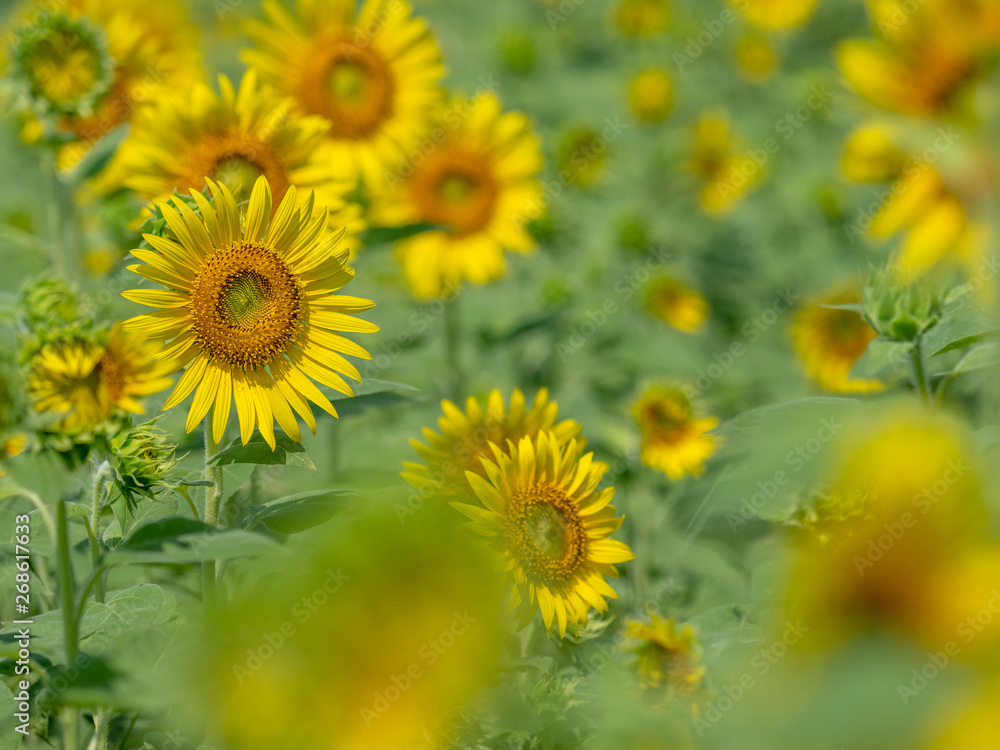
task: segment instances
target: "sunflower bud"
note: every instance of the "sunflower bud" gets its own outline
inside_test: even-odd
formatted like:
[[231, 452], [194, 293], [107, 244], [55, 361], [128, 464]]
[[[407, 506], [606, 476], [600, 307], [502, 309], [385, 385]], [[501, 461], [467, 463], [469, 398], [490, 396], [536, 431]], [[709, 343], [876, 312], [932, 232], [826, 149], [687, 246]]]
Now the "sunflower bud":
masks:
[[177, 463], [176, 446], [168, 441], [169, 435], [155, 426], [155, 420], [120, 431], [110, 442], [113, 457], [112, 462], [115, 483], [129, 504], [135, 504], [139, 495], [153, 500], [154, 487], [170, 485], [170, 472]]
[[873, 273], [862, 290], [862, 313], [871, 326], [880, 336], [897, 341], [916, 341], [939, 321], [942, 311], [943, 297], [939, 290], [922, 284], [904, 285], [889, 271], [880, 270]]

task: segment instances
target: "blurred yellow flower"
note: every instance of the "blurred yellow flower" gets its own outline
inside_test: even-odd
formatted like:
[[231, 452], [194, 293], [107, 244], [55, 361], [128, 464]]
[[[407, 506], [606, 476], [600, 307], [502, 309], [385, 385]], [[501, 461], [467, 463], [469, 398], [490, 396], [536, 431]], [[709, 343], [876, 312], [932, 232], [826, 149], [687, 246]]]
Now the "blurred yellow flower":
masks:
[[486, 477], [483, 461], [493, 461], [489, 447], [491, 443], [505, 450], [509, 442], [516, 444], [524, 437], [534, 438], [541, 432], [552, 432], [562, 445], [579, 437], [581, 426], [573, 420], [558, 421], [558, 404], [550, 401], [547, 389], [541, 388], [529, 409], [522, 390], [514, 388], [508, 409], [499, 390], [490, 391], [484, 407], [474, 396], [467, 399], [465, 412], [448, 399], [441, 402], [443, 416], [438, 419], [439, 433], [425, 427], [423, 434], [426, 444], [413, 439], [410, 443], [426, 464], [405, 462], [403, 477], [414, 487], [428, 494], [447, 497], [468, 495], [472, 492], [465, 474], [470, 471]]
[[848, 498], [856, 486], [862, 486], [867, 511], [847, 518], [826, 540], [807, 541], [802, 548], [789, 589], [790, 611], [810, 628], [809, 642], [819, 647], [862, 630], [875, 629], [907, 635], [926, 647], [967, 654], [990, 652], [1000, 636], [1000, 617], [985, 626], [975, 621], [980, 610], [991, 605], [1000, 610], [1000, 595], [995, 595], [1000, 567], [1000, 548], [992, 538], [978, 474], [970, 448], [961, 430], [949, 421], [911, 406], [855, 429], [841, 442], [843, 454], [831, 476], [832, 493]]
[[248, 750], [400, 750], [448, 747], [445, 735], [457, 712], [494, 678], [503, 640], [503, 595], [491, 557], [458, 522], [450, 523], [428, 508], [403, 526], [392, 516], [365, 517], [334, 531], [321, 530], [312, 541], [297, 537], [296, 555], [255, 564], [248, 582], [209, 624], [205, 639], [196, 649], [195, 680], [176, 693], [188, 697], [181, 708], [188, 713], [203, 709], [207, 721], [216, 726], [227, 745]]
[[699, 193], [699, 201], [704, 211], [711, 215], [721, 214], [731, 209], [761, 179], [763, 167], [745, 153], [740, 153], [740, 144], [731, 131], [728, 117], [721, 115], [710, 115], [706, 114], [695, 124], [693, 153], [687, 167], [704, 183]]
[[470, 527], [491, 539], [504, 567], [512, 575], [511, 608], [520, 608], [522, 625], [530, 621], [537, 603], [547, 630], [556, 624], [561, 638], [569, 625], [586, 625], [590, 609], [607, 611], [605, 597], [618, 598], [604, 576], [619, 577], [615, 565], [635, 558], [627, 544], [609, 538], [620, 526], [624, 517], [616, 517], [611, 501], [615, 487], [597, 489], [609, 466], [593, 460], [593, 453], [580, 455], [580, 442], [573, 440], [565, 444], [552, 432], [541, 432], [535, 437], [524, 437], [516, 444], [509, 442], [506, 450], [491, 444], [494, 460], [483, 463], [487, 478], [471, 471], [466, 475], [482, 507], [457, 502], [452, 505], [470, 518]]
[[29, 366], [28, 391], [34, 410], [60, 417], [59, 429], [72, 433], [91, 430], [113, 415], [116, 409], [140, 415], [146, 411], [138, 398], [160, 392], [172, 384], [167, 376], [171, 369], [156, 358], [160, 355], [159, 346], [127, 332], [118, 324], [106, 336], [93, 341], [75, 338], [46, 345], [33, 356]]
[[671, 15], [671, 3], [667, 0], [619, 0], [615, 13], [614, 19], [617, 27], [621, 32], [630, 37], [640, 37], [653, 36], [663, 32], [668, 28]]
[[275, 448], [274, 420], [295, 440], [301, 439], [296, 411], [314, 432], [316, 427], [309, 400], [336, 417], [335, 408], [312, 380], [351, 396], [353, 391], [340, 374], [361, 381], [359, 372], [339, 352], [368, 359], [371, 355], [340, 332], [375, 332], [378, 326], [354, 316], [375, 306], [370, 300], [334, 293], [352, 280], [355, 272], [346, 265], [348, 249], [335, 250], [343, 234], [328, 235], [326, 210], [315, 211], [312, 195], [298, 209], [295, 187], [288, 187], [282, 202], [272, 213], [272, 194], [266, 178], [257, 179], [246, 212], [240, 212], [233, 194], [225, 186], [208, 179], [214, 205], [193, 189], [200, 216], [178, 198], [158, 206], [176, 240], [145, 234], [153, 250], [133, 249], [132, 254], [144, 263], [128, 267], [141, 276], [169, 287], [164, 290], [138, 289], [122, 293], [128, 300], [158, 309], [125, 322], [126, 327], [170, 342], [162, 357], [170, 362], [172, 372], [187, 367], [163, 408], [170, 409], [195, 393], [185, 428], [188, 433], [212, 410], [211, 435], [216, 443], [223, 438], [234, 399], [244, 445], [257, 427], [271, 448]]
[[156, 107], [144, 112], [130, 137], [125, 141], [111, 167], [122, 183], [149, 201], [165, 201], [176, 190], [204, 190], [207, 176], [226, 185], [240, 204], [246, 201], [257, 178], [265, 176], [275, 195], [275, 205], [282, 200], [291, 186], [316, 193], [316, 203], [330, 211], [332, 227], [346, 227], [350, 238], [365, 227], [358, 207], [344, 199], [356, 182], [338, 177], [338, 171], [324, 155], [321, 145], [330, 125], [320, 117], [299, 117], [289, 112], [293, 102], [260, 85], [254, 72], [246, 73], [237, 92], [227, 77], [219, 76], [220, 96], [205, 84], [198, 84], [194, 89], [163, 98]]
[[652, 613], [648, 623], [632, 620], [626, 622], [626, 635], [640, 643], [632, 649], [638, 656], [637, 668], [643, 688], [658, 690], [665, 689], [669, 698], [677, 697], [695, 704], [699, 699], [698, 693], [704, 686], [706, 670], [701, 661], [700, 648], [693, 629], [689, 624], [679, 630], [674, 619], [666, 620]]
[[399, 242], [397, 253], [409, 285], [416, 296], [423, 299], [435, 297], [465, 281], [482, 285], [501, 276], [505, 268], [504, 251], [530, 252], [536, 244], [525, 228], [527, 222], [543, 214], [542, 192], [537, 176], [542, 164], [540, 146], [527, 117], [519, 112], [502, 112], [500, 101], [493, 94], [483, 93], [472, 99], [456, 98], [436, 115], [440, 137], [420, 159], [404, 165], [390, 180], [391, 188], [374, 202], [372, 218], [390, 226], [426, 222], [440, 227]]
[[607, 159], [608, 143], [594, 130], [585, 127], [571, 130], [564, 136], [559, 145], [557, 160], [560, 174], [567, 183], [583, 187], [593, 184], [601, 174]]
[[661, 122], [667, 118], [674, 106], [674, 87], [670, 75], [664, 70], [657, 68], [650, 68], [639, 73], [629, 85], [628, 94], [630, 107], [634, 115], [642, 122], [653, 124]]
[[381, 184], [402, 159], [412, 157], [421, 136], [429, 132], [431, 110], [442, 98], [438, 83], [444, 74], [440, 51], [425, 21], [413, 18], [411, 5], [403, 0], [365, 0], [298, 0], [296, 15], [274, 0], [263, 2], [268, 22], [250, 21], [246, 27], [257, 48], [243, 51], [243, 60], [282, 94], [292, 97], [301, 113], [322, 116], [330, 122], [329, 138], [333, 145], [327, 156], [331, 166], [362, 173], [368, 181]]
[[907, 162], [907, 156], [896, 144], [896, 130], [889, 125], [879, 122], [869, 122], [861, 126], [851, 133], [846, 142], [841, 160], [841, 169], [849, 179], [857, 182], [874, 183], [890, 182], [898, 178]]
[[778, 58], [773, 46], [765, 35], [754, 33], [748, 33], [741, 38], [737, 47], [737, 61], [740, 69], [745, 76], [751, 80], [757, 82], [767, 80], [778, 66]]
[[854, 365], [868, 349], [868, 344], [878, 336], [859, 313], [851, 310], [833, 309], [826, 306], [860, 302], [856, 288], [840, 286], [808, 304], [796, 314], [791, 330], [792, 339], [797, 353], [807, 372], [825, 390], [844, 393], [863, 393], [883, 389], [883, 384], [876, 380], [852, 379], [849, 374]]
[[781, 30], [794, 28], [807, 22], [811, 17], [817, 5], [817, 0], [730, 0], [731, 4], [740, 9], [746, 17], [748, 22], [760, 28], [772, 30]]
[[641, 460], [644, 465], [662, 471], [672, 480], [676, 481], [687, 475], [697, 477], [703, 473], [706, 461], [716, 449], [716, 438], [707, 434], [719, 425], [719, 420], [713, 417], [701, 418], [695, 416], [693, 407], [687, 396], [677, 387], [670, 385], [661, 385], [648, 388], [633, 407], [633, 414], [639, 426], [641, 437]]
[[654, 316], [662, 320], [681, 332], [688, 333], [695, 333], [702, 328], [710, 312], [710, 307], [704, 298], [696, 291], [687, 287], [678, 280], [670, 277], [660, 277], [650, 283], [646, 297], [646, 309]]

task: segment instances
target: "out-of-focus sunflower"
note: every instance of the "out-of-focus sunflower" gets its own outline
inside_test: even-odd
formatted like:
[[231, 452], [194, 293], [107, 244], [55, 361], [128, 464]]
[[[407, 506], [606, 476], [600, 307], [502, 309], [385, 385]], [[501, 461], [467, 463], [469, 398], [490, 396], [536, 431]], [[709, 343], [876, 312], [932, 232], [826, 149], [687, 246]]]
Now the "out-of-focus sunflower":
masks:
[[543, 388], [538, 391], [529, 409], [521, 389], [514, 389], [508, 409], [499, 390], [491, 391], [484, 406], [472, 396], [467, 399], [464, 413], [452, 401], [442, 400], [443, 416], [438, 419], [439, 433], [425, 427], [423, 434], [426, 444], [412, 439], [411, 444], [426, 464], [405, 462], [403, 477], [413, 486], [429, 494], [445, 496], [468, 495], [471, 491], [465, 474], [470, 471], [486, 477], [482, 462], [493, 460], [489, 447], [491, 443], [505, 449], [509, 441], [516, 444], [524, 437], [534, 438], [543, 431], [552, 433], [562, 445], [579, 436], [582, 427], [574, 420], [558, 420], [558, 404], [549, 400], [548, 390]]
[[144, 413], [144, 408], [138, 399], [162, 391], [171, 385], [169, 366], [158, 360], [159, 347], [137, 335], [126, 333], [121, 325], [115, 325], [103, 341], [74, 338], [48, 344], [34, 354], [29, 364], [28, 389], [35, 411], [61, 416], [60, 429], [72, 433], [90, 430], [113, 415], [116, 409], [135, 414]]
[[762, 167], [741, 150], [740, 143], [731, 130], [728, 117], [717, 114], [706, 114], [695, 124], [693, 152], [687, 168], [702, 181], [703, 185], [699, 193], [699, 202], [705, 212], [711, 215], [721, 214], [731, 209], [762, 177]]
[[599, 133], [588, 127], [573, 128], [564, 135], [559, 145], [557, 156], [557, 164], [563, 179], [570, 184], [582, 187], [593, 185], [602, 174], [607, 160], [608, 145]]
[[845, 393], [863, 393], [883, 389], [883, 384], [876, 380], [852, 379], [849, 374], [855, 363], [867, 350], [869, 344], [878, 335], [857, 311], [843, 309], [834, 309], [827, 306], [856, 303], [860, 300], [856, 289], [839, 286], [796, 313], [791, 333], [794, 346], [807, 372], [826, 390]]
[[163, 358], [173, 362], [172, 371], [187, 367], [163, 409], [170, 409], [195, 392], [186, 425], [188, 433], [212, 410], [212, 438], [222, 440], [234, 399], [243, 443], [248, 442], [256, 425], [272, 449], [275, 445], [273, 421], [296, 440], [301, 436], [294, 409], [314, 432], [316, 425], [308, 400], [336, 417], [335, 408], [311, 380], [352, 396], [352, 390], [340, 374], [361, 381], [359, 372], [341, 353], [370, 359], [368, 352], [338, 332], [374, 332], [378, 326], [354, 316], [375, 306], [370, 300], [334, 294], [352, 280], [355, 271], [347, 266], [348, 249], [335, 250], [342, 234], [326, 235], [327, 212], [315, 210], [312, 195], [298, 209], [296, 190], [290, 186], [272, 218], [272, 194], [266, 177], [257, 179], [246, 212], [240, 213], [234, 196], [226, 186], [208, 179], [213, 203], [192, 189], [201, 216], [179, 199], [158, 206], [176, 240], [145, 234], [153, 249], [131, 251], [142, 263], [129, 269], [169, 288], [165, 290], [133, 290], [122, 293], [127, 299], [159, 310], [127, 320], [126, 327], [171, 342]]
[[748, 22], [760, 28], [772, 30], [781, 30], [794, 28], [802, 25], [810, 19], [817, 5], [817, 0], [730, 0], [731, 3], [742, 10]]
[[6, 472], [3, 463], [21, 454], [25, 449], [27, 445], [27, 436], [23, 433], [18, 433], [3, 440], [0, 444], [0, 477], [6, 476]]
[[650, 68], [639, 73], [632, 81], [629, 86], [628, 95], [631, 111], [641, 122], [653, 124], [661, 122], [667, 118], [674, 106], [674, 87], [670, 75], [664, 70], [657, 68]]
[[620, 31], [629, 37], [647, 37], [659, 34], [668, 29], [671, 15], [671, 5], [669, 0], [619, 0], [614, 17], [615, 24]]
[[503, 113], [499, 100], [493, 94], [483, 93], [472, 99], [457, 98], [437, 113], [440, 142], [417, 164], [408, 165], [398, 176], [398, 183], [372, 207], [386, 225], [400, 225], [424, 222], [440, 226], [440, 230], [428, 231], [402, 241], [396, 249], [408, 283], [418, 298], [431, 298], [466, 280], [481, 285], [499, 277], [505, 269], [504, 251], [530, 252], [536, 244], [524, 226], [542, 213], [542, 192], [537, 176], [542, 164], [540, 145], [526, 116], [517, 112]]
[[445, 73], [439, 49], [425, 21], [413, 18], [411, 5], [403, 0], [368, 0], [360, 4], [354, 0], [298, 0], [296, 17], [275, 0], [267, 0], [263, 6], [269, 22], [250, 21], [246, 29], [259, 48], [244, 51], [242, 59], [280, 92], [293, 98], [302, 113], [322, 116], [331, 122], [329, 159], [333, 165], [351, 166], [373, 182], [384, 183], [386, 171], [397, 168], [402, 158], [411, 154], [420, 137], [428, 131], [430, 111], [442, 98], [438, 83]]
[[652, 613], [648, 623], [635, 620], [626, 621], [626, 636], [639, 642], [632, 650], [639, 657], [637, 666], [642, 687], [655, 690], [666, 690], [668, 697], [677, 697], [696, 703], [705, 680], [706, 668], [701, 664], [700, 647], [692, 627], [688, 625], [678, 629], [674, 619], [666, 620]]
[[695, 333], [703, 326], [710, 312], [710, 307], [704, 298], [696, 291], [687, 287], [677, 279], [666, 277], [660, 277], [652, 282], [648, 288], [646, 299], [646, 308], [651, 314], [667, 323], [676, 329], [685, 333]]
[[639, 426], [641, 435], [641, 460], [644, 465], [662, 471], [672, 480], [676, 481], [687, 475], [698, 477], [704, 470], [705, 462], [715, 450], [717, 440], [707, 433], [719, 426], [719, 420], [713, 417], [697, 418], [690, 400], [679, 388], [671, 385], [659, 385], [647, 389], [633, 407], [633, 414]]
[[131, 136], [124, 143], [112, 167], [123, 183], [150, 201], [164, 201], [177, 189], [204, 190], [207, 177], [226, 185], [240, 203], [246, 201], [257, 178], [265, 177], [274, 193], [276, 205], [291, 187], [315, 192], [317, 204], [330, 210], [332, 227], [345, 227], [350, 237], [363, 229], [360, 208], [344, 199], [356, 182], [340, 177], [334, 164], [323, 155], [321, 145], [330, 125], [320, 117], [301, 117], [291, 114], [292, 101], [259, 84], [255, 72], [246, 73], [237, 92], [227, 77], [219, 76], [220, 95], [201, 82], [193, 90], [166, 97], [157, 106], [144, 113]]
[[513, 580], [510, 607], [521, 609], [522, 624], [531, 620], [537, 603], [547, 630], [556, 622], [560, 636], [565, 635], [568, 624], [585, 625], [589, 610], [607, 611], [605, 597], [618, 598], [604, 576], [619, 576], [615, 565], [635, 558], [627, 544], [609, 538], [623, 523], [610, 504], [615, 488], [596, 489], [609, 466], [593, 460], [593, 454], [580, 455], [580, 444], [575, 440], [563, 445], [552, 432], [542, 432], [534, 438], [526, 437], [504, 449], [491, 445], [494, 461], [483, 462], [487, 478], [470, 471], [466, 476], [483, 507], [454, 502], [454, 506], [471, 519], [470, 527], [491, 539], [505, 569], [510, 571]]
[[928, 0], [901, 17], [897, 3], [883, 0], [870, 0], [869, 5], [878, 39], [854, 39], [843, 42], [838, 51], [838, 64], [849, 83], [860, 96], [879, 107], [913, 116], [934, 116], [946, 113], [960, 106], [971, 85], [988, 71], [1000, 43], [1000, 14], [995, 3], [985, 0], [970, 2], [963, 0]]
[[937, 167], [923, 159], [908, 158], [896, 142], [891, 128], [878, 123], [871, 123], [861, 127], [848, 138], [842, 160], [842, 168], [849, 178], [864, 182], [893, 181], [892, 189], [885, 194], [871, 216], [851, 227], [850, 236], [863, 234], [863, 225], [867, 222], [867, 235], [882, 240], [902, 232], [906, 234], [893, 263], [904, 281], [915, 279], [941, 263], [951, 262], [971, 267], [979, 262], [987, 245], [988, 225], [971, 218], [965, 200], [947, 184], [945, 177]]
[[741, 38], [737, 46], [737, 62], [740, 70], [750, 81], [761, 82], [769, 78], [778, 67], [778, 57], [772, 44], [765, 35], [758, 33], [749, 33]]
[[[60, 5], [60, 14], [53, 15], [47, 4], [37, 3], [27, 9], [25, 19], [43, 18], [42, 23], [78, 24], [89, 24], [99, 35], [107, 60], [98, 60], [84, 36], [73, 34], [63, 37], [58, 45], [48, 45], [35, 50], [46, 53], [46, 59], [29, 61], [35, 71], [52, 84], [59, 82], [64, 94], [76, 93], [106, 64], [111, 74], [88, 106], [63, 109], [55, 122], [56, 134], [71, 141], [60, 150], [57, 162], [62, 169], [72, 168], [97, 141], [121, 124], [131, 121], [137, 113], [166, 92], [189, 86], [202, 75], [197, 28], [190, 22], [187, 7], [178, 0], [165, 0], [153, 4], [140, 0], [68, 0]], [[27, 131], [38, 137], [46, 134], [46, 128], [29, 124]], [[20, 31], [23, 39], [31, 38], [30, 29]]]
[[877, 417], [874, 422], [855, 426], [841, 438], [841, 453], [830, 476], [833, 494], [848, 498], [863, 486], [865, 512], [849, 514], [822, 539], [804, 538], [788, 591], [789, 613], [810, 628], [809, 646], [821, 648], [862, 631], [875, 630], [906, 635], [926, 647], [941, 650], [952, 639], [961, 644], [963, 656], [971, 659], [994, 652], [1000, 630], [995, 620], [967, 641], [963, 623], [992, 600], [1000, 570], [1000, 547], [992, 537], [974, 454], [961, 428], [950, 421], [912, 406]]

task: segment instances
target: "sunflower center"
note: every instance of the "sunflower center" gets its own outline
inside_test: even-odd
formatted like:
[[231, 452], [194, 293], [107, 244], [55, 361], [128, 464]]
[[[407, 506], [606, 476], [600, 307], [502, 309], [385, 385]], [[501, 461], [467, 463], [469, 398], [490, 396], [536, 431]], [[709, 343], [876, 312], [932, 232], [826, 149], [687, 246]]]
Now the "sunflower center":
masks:
[[411, 194], [422, 215], [428, 222], [451, 227], [461, 234], [477, 232], [485, 228], [493, 218], [499, 191], [497, 181], [487, 160], [480, 154], [454, 149], [435, 152], [415, 171], [410, 183]]
[[100, 383], [106, 387], [113, 400], [117, 401], [123, 395], [123, 377], [119, 366], [114, 358], [105, 353], [101, 358], [95, 370]]
[[301, 326], [302, 296], [300, 283], [289, 267], [274, 251], [260, 244], [240, 241], [210, 255], [196, 280], [190, 306], [194, 332], [198, 342], [206, 353], [233, 367], [252, 369], [262, 367], [282, 356], [293, 341]]
[[393, 112], [396, 90], [394, 77], [388, 65], [370, 46], [361, 46], [350, 37], [326, 38], [313, 50], [313, 64], [307, 66], [301, 77], [299, 98], [308, 112], [321, 115], [331, 122], [331, 134], [334, 138], [361, 139], [373, 136]]
[[576, 572], [585, 562], [587, 537], [577, 508], [565, 492], [550, 483], [539, 483], [514, 497], [506, 525], [506, 538], [512, 554], [532, 582], [548, 586], [557, 586], [569, 583]]
[[78, 23], [63, 18], [57, 25], [44, 30], [34, 30], [39, 35], [26, 51], [23, 63], [33, 91], [56, 106], [65, 109], [71, 109], [81, 99], [89, 95], [98, 94], [97, 87], [103, 80], [103, 58], [95, 36]]
[[647, 410], [646, 417], [650, 426], [657, 431], [663, 433], [673, 433], [686, 424], [690, 417], [690, 409], [678, 400], [667, 398], [650, 405]]
[[228, 133], [206, 138], [193, 149], [184, 172], [184, 185], [197, 188], [204, 187], [206, 175], [219, 181], [232, 191], [237, 202], [246, 202], [258, 177], [263, 176], [267, 178], [272, 189], [275, 208], [287, 192], [289, 182], [285, 167], [275, 154], [271, 146], [248, 134]]

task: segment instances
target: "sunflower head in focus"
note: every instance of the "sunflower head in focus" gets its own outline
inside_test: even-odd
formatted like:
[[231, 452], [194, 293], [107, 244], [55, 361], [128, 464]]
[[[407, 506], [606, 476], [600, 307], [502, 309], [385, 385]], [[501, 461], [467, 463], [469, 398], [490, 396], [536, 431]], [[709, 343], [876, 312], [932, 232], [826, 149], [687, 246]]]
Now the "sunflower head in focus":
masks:
[[164, 201], [176, 190], [204, 190], [208, 178], [225, 185], [241, 205], [248, 199], [257, 179], [265, 177], [278, 205], [291, 187], [314, 192], [316, 203], [329, 209], [332, 226], [345, 227], [350, 238], [363, 228], [359, 207], [344, 200], [356, 183], [338, 175], [338, 170], [322, 146], [330, 125], [320, 117], [301, 117], [291, 113], [292, 101], [259, 84], [255, 72], [245, 74], [237, 91], [227, 77], [219, 76], [219, 95], [207, 85], [200, 82], [190, 91], [163, 98], [157, 106], [144, 112], [132, 135], [126, 140], [112, 166], [124, 184], [146, 200]]
[[267, 22], [251, 21], [246, 29], [258, 47], [243, 52], [243, 60], [282, 94], [292, 98], [301, 113], [321, 116], [330, 122], [330, 162], [351, 167], [371, 181], [383, 181], [385, 169], [396, 168], [428, 130], [430, 111], [441, 98], [438, 83], [444, 74], [440, 51], [425, 21], [412, 17], [412, 7], [403, 0], [368, 0], [360, 4], [354, 0], [299, 0], [295, 15], [273, 0], [264, 1]]
[[626, 621], [626, 635], [639, 643], [632, 649], [638, 658], [638, 670], [642, 687], [654, 690], [665, 690], [670, 698], [676, 697], [695, 702], [704, 685], [706, 671], [701, 662], [700, 645], [690, 624], [679, 629], [673, 619], [666, 620], [652, 613], [648, 623], [635, 620]]
[[85, 19], [74, 19], [61, 15], [43, 15], [36, 24], [19, 29], [11, 54], [13, 78], [21, 84], [30, 102], [31, 109], [40, 115], [55, 115], [90, 114], [110, 86], [113, 76], [113, 62], [108, 51], [107, 38], [102, 30]]
[[597, 489], [609, 466], [593, 460], [593, 454], [580, 455], [580, 445], [575, 439], [563, 445], [553, 432], [540, 432], [535, 438], [524, 437], [516, 444], [510, 442], [505, 449], [491, 445], [494, 461], [483, 462], [486, 476], [468, 471], [467, 478], [482, 506], [454, 502], [454, 506], [469, 517], [472, 529], [491, 538], [503, 567], [512, 575], [511, 608], [520, 608], [524, 625], [539, 608], [547, 630], [556, 623], [560, 636], [564, 636], [568, 625], [585, 625], [591, 608], [603, 613], [607, 608], [605, 597], [618, 598], [604, 578], [619, 576], [615, 564], [627, 562], [635, 557], [626, 544], [609, 538], [623, 522], [610, 504], [615, 488]]
[[749, 23], [760, 28], [770, 30], [782, 30], [791, 29], [802, 25], [810, 19], [817, 5], [817, 0], [729, 0], [732, 4], [741, 9]]
[[695, 333], [701, 329], [708, 317], [710, 310], [708, 303], [698, 292], [687, 287], [678, 280], [670, 277], [660, 277], [652, 282], [648, 288], [646, 299], [646, 308], [649, 313], [683, 333]]
[[136, 414], [144, 413], [144, 408], [138, 399], [162, 391], [171, 385], [170, 368], [158, 359], [159, 347], [117, 325], [107, 334], [92, 340], [80, 336], [49, 343], [34, 354], [29, 365], [28, 390], [34, 409], [38, 412], [59, 417], [59, 430], [69, 433], [92, 431], [118, 411]]
[[364, 349], [340, 334], [344, 332], [374, 332], [377, 326], [354, 316], [375, 306], [368, 300], [334, 293], [351, 281], [355, 272], [346, 265], [349, 249], [335, 249], [343, 234], [326, 234], [327, 211], [315, 211], [313, 195], [297, 208], [296, 188], [289, 186], [278, 208], [272, 212], [272, 192], [265, 176], [255, 183], [246, 212], [241, 212], [231, 191], [224, 185], [207, 178], [212, 201], [192, 190], [199, 214], [179, 199], [158, 206], [174, 239], [148, 234], [144, 237], [153, 249], [131, 251], [141, 263], [129, 269], [168, 288], [164, 290], [141, 289], [124, 292], [123, 297], [157, 310], [126, 321], [127, 328], [170, 342], [162, 358], [173, 363], [172, 370], [187, 368], [163, 408], [172, 408], [194, 393], [185, 428], [190, 433], [211, 410], [211, 437], [221, 441], [235, 400], [242, 442], [248, 442], [256, 426], [271, 447], [275, 447], [274, 422], [297, 441], [301, 436], [295, 412], [315, 431], [316, 425], [309, 401], [336, 417], [335, 408], [313, 381], [350, 396], [353, 392], [341, 375], [360, 381], [358, 370], [342, 354], [371, 358]]
[[703, 184], [699, 192], [699, 201], [702, 208], [708, 215], [719, 215], [732, 209], [761, 178], [763, 168], [745, 153], [739, 140], [733, 133], [727, 116], [720, 114], [704, 114], [695, 125], [693, 151], [687, 167]]
[[540, 145], [525, 114], [502, 111], [499, 99], [486, 91], [471, 99], [457, 98], [437, 113], [437, 131], [442, 137], [420, 163], [407, 164], [398, 171], [390, 171], [383, 182], [384, 191], [372, 208], [386, 226], [427, 223], [441, 227], [403, 240], [396, 249], [408, 283], [418, 298], [429, 299], [466, 281], [482, 285], [501, 276], [505, 266], [504, 251], [530, 252], [536, 243], [526, 229], [527, 223], [542, 214], [542, 192], [537, 176], [542, 164]]
[[548, 391], [543, 388], [536, 395], [533, 403], [529, 407], [521, 390], [516, 388], [511, 395], [509, 409], [498, 389], [491, 391], [484, 406], [472, 396], [467, 399], [465, 412], [448, 399], [442, 402], [443, 416], [438, 419], [439, 433], [427, 427], [423, 433], [426, 444], [416, 440], [410, 442], [425, 463], [405, 463], [403, 477], [414, 487], [429, 494], [451, 497], [470, 495], [470, 489], [466, 475], [470, 471], [485, 477], [484, 462], [493, 460], [489, 445], [505, 447], [511, 442], [516, 444], [524, 437], [534, 438], [541, 432], [551, 432], [562, 445], [578, 437], [582, 427], [574, 420], [558, 420], [558, 404], [549, 400]]
[[698, 417], [690, 400], [681, 389], [671, 385], [659, 385], [647, 389], [633, 407], [633, 414], [639, 426], [641, 437], [641, 460], [644, 465], [662, 471], [672, 480], [676, 481], [687, 475], [698, 477], [704, 472], [705, 461], [715, 452], [716, 438], [707, 434], [719, 425], [718, 419], [711, 417]]
[[674, 106], [674, 87], [672, 79], [666, 71], [658, 68], [650, 68], [639, 73], [632, 81], [629, 86], [628, 95], [630, 107], [634, 115], [642, 122], [652, 124], [661, 122], [667, 118]]
[[663, 32], [669, 27], [671, 15], [671, 3], [667, 0], [619, 0], [614, 17], [615, 24], [622, 33], [630, 37], [643, 37], [654, 36]]
[[797, 312], [791, 330], [792, 340], [800, 359], [809, 375], [825, 390], [844, 393], [864, 393], [883, 389], [883, 384], [876, 380], [854, 379], [850, 376], [851, 370], [877, 335], [860, 313], [849, 309], [833, 308], [829, 306], [859, 302], [857, 289], [839, 287]]

